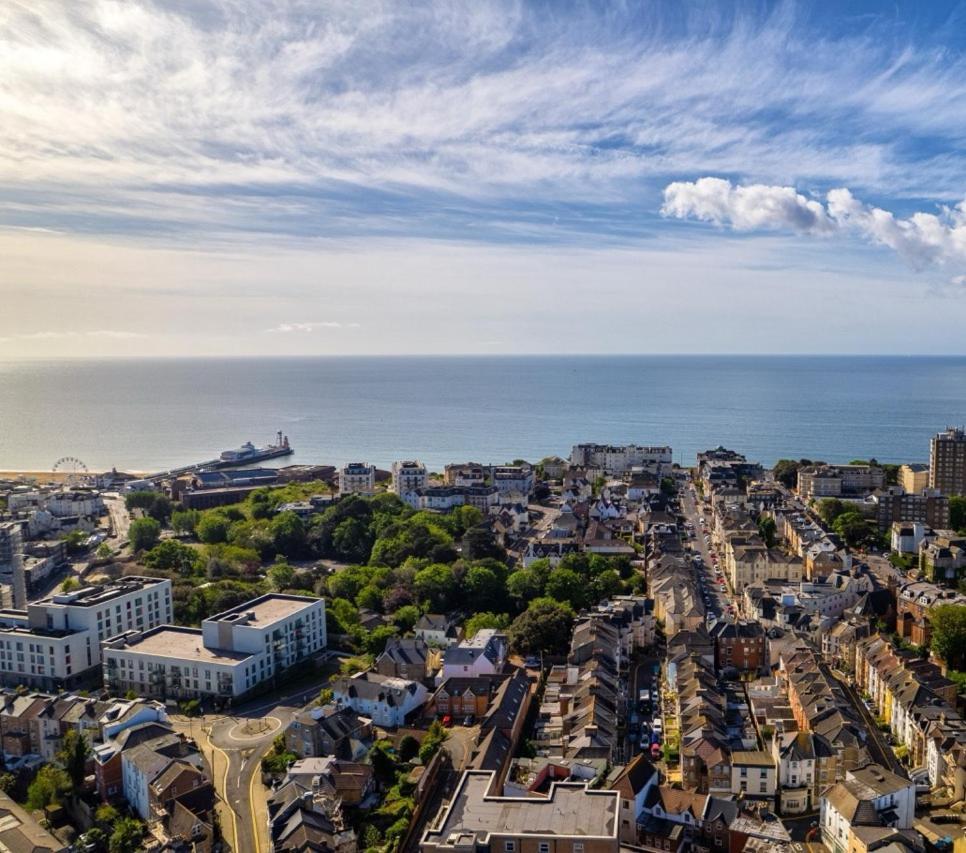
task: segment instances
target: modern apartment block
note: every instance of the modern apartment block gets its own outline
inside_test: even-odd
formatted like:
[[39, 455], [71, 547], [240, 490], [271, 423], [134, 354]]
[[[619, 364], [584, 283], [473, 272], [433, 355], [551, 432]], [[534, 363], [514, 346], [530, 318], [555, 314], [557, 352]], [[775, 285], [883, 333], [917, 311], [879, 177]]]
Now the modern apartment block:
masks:
[[875, 509], [875, 519], [880, 531], [889, 530], [894, 522], [921, 522], [934, 529], [945, 529], [949, 527], [950, 510], [948, 497], [937, 490], [928, 488], [916, 493], [907, 493], [901, 486], [891, 486], [873, 494], [871, 499]]
[[400, 497], [408, 493], [425, 487], [427, 480], [427, 470], [425, 465], [418, 461], [398, 461], [393, 463], [391, 471], [392, 477], [392, 491]]
[[130, 631], [103, 643], [104, 685], [114, 693], [132, 690], [142, 696], [165, 698], [240, 697], [259, 684], [301, 661], [310, 659], [326, 647], [325, 605], [322, 599], [280, 594], [268, 594], [202, 621], [201, 630], [167, 625], [148, 631]]
[[87, 587], [69, 592], [59, 592], [27, 605], [26, 610], [10, 609], [0, 610], [0, 682], [12, 686], [22, 685], [46, 689], [68, 688], [79, 684], [90, 671], [101, 663], [100, 645], [103, 640], [129, 630], [148, 631], [172, 620], [171, 581], [166, 579], [131, 576], [105, 585]]
[[948, 496], [966, 494], [966, 431], [962, 428], [949, 427], [943, 432], [939, 433], [931, 439], [930, 448], [929, 486]]
[[353, 494], [370, 495], [375, 494], [375, 466], [359, 462], [350, 462], [341, 468], [338, 475], [339, 491], [341, 495]]

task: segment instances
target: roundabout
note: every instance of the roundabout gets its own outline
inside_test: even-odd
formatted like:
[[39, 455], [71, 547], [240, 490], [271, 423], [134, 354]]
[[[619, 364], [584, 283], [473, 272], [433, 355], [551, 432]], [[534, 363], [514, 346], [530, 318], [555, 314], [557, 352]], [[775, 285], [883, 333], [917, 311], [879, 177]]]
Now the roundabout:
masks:
[[275, 733], [281, 728], [282, 724], [278, 718], [272, 717], [264, 717], [245, 720], [237, 722], [227, 733], [228, 738], [237, 742], [246, 742], [257, 741]]

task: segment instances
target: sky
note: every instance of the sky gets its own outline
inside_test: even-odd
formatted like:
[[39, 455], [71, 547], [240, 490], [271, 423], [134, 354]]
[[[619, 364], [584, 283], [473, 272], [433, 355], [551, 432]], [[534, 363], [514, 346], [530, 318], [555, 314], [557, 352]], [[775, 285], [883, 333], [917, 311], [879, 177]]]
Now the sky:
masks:
[[463, 353], [965, 353], [966, 344], [966, 5], [941, 2], [734, 3], [730, 2], [353, 2], [0, 0], [0, 359], [133, 356]]

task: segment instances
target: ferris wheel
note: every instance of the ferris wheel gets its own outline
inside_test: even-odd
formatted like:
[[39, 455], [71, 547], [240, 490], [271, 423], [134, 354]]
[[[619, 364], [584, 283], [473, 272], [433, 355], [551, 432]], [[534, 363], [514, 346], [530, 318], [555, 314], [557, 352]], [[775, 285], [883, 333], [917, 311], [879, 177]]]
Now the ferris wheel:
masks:
[[57, 460], [52, 467], [53, 472], [66, 474], [66, 481], [70, 484], [74, 484], [83, 480], [89, 472], [87, 465], [77, 457], [71, 456], [65, 456]]

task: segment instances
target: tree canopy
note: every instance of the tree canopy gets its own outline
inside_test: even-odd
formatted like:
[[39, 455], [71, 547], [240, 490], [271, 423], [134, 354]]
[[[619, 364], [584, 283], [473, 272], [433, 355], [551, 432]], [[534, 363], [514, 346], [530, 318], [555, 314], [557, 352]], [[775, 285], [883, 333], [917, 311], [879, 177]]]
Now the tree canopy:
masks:
[[132, 549], [136, 552], [150, 550], [159, 542], [161, 526], [158, 521], [150, 517], [145, 517], [133, 520], [129, 528], [129, 539]]
[[934, 608], [930, 612], [929, 617], [932, 628], [931, 648], [951, 669], [960, 670], [966, 667], [966, 605], [945, 604]]
[[560, 603], [549, 598], [540, 598], [531, 602], [526, 611], [518, 616], [510, 626], [508, 632], [511, 644], [514, 649], [525, 654], [534, 654], [542, 652], [550, 654], [564, 654], [568, 647], [575, 613], [568, 605]]

